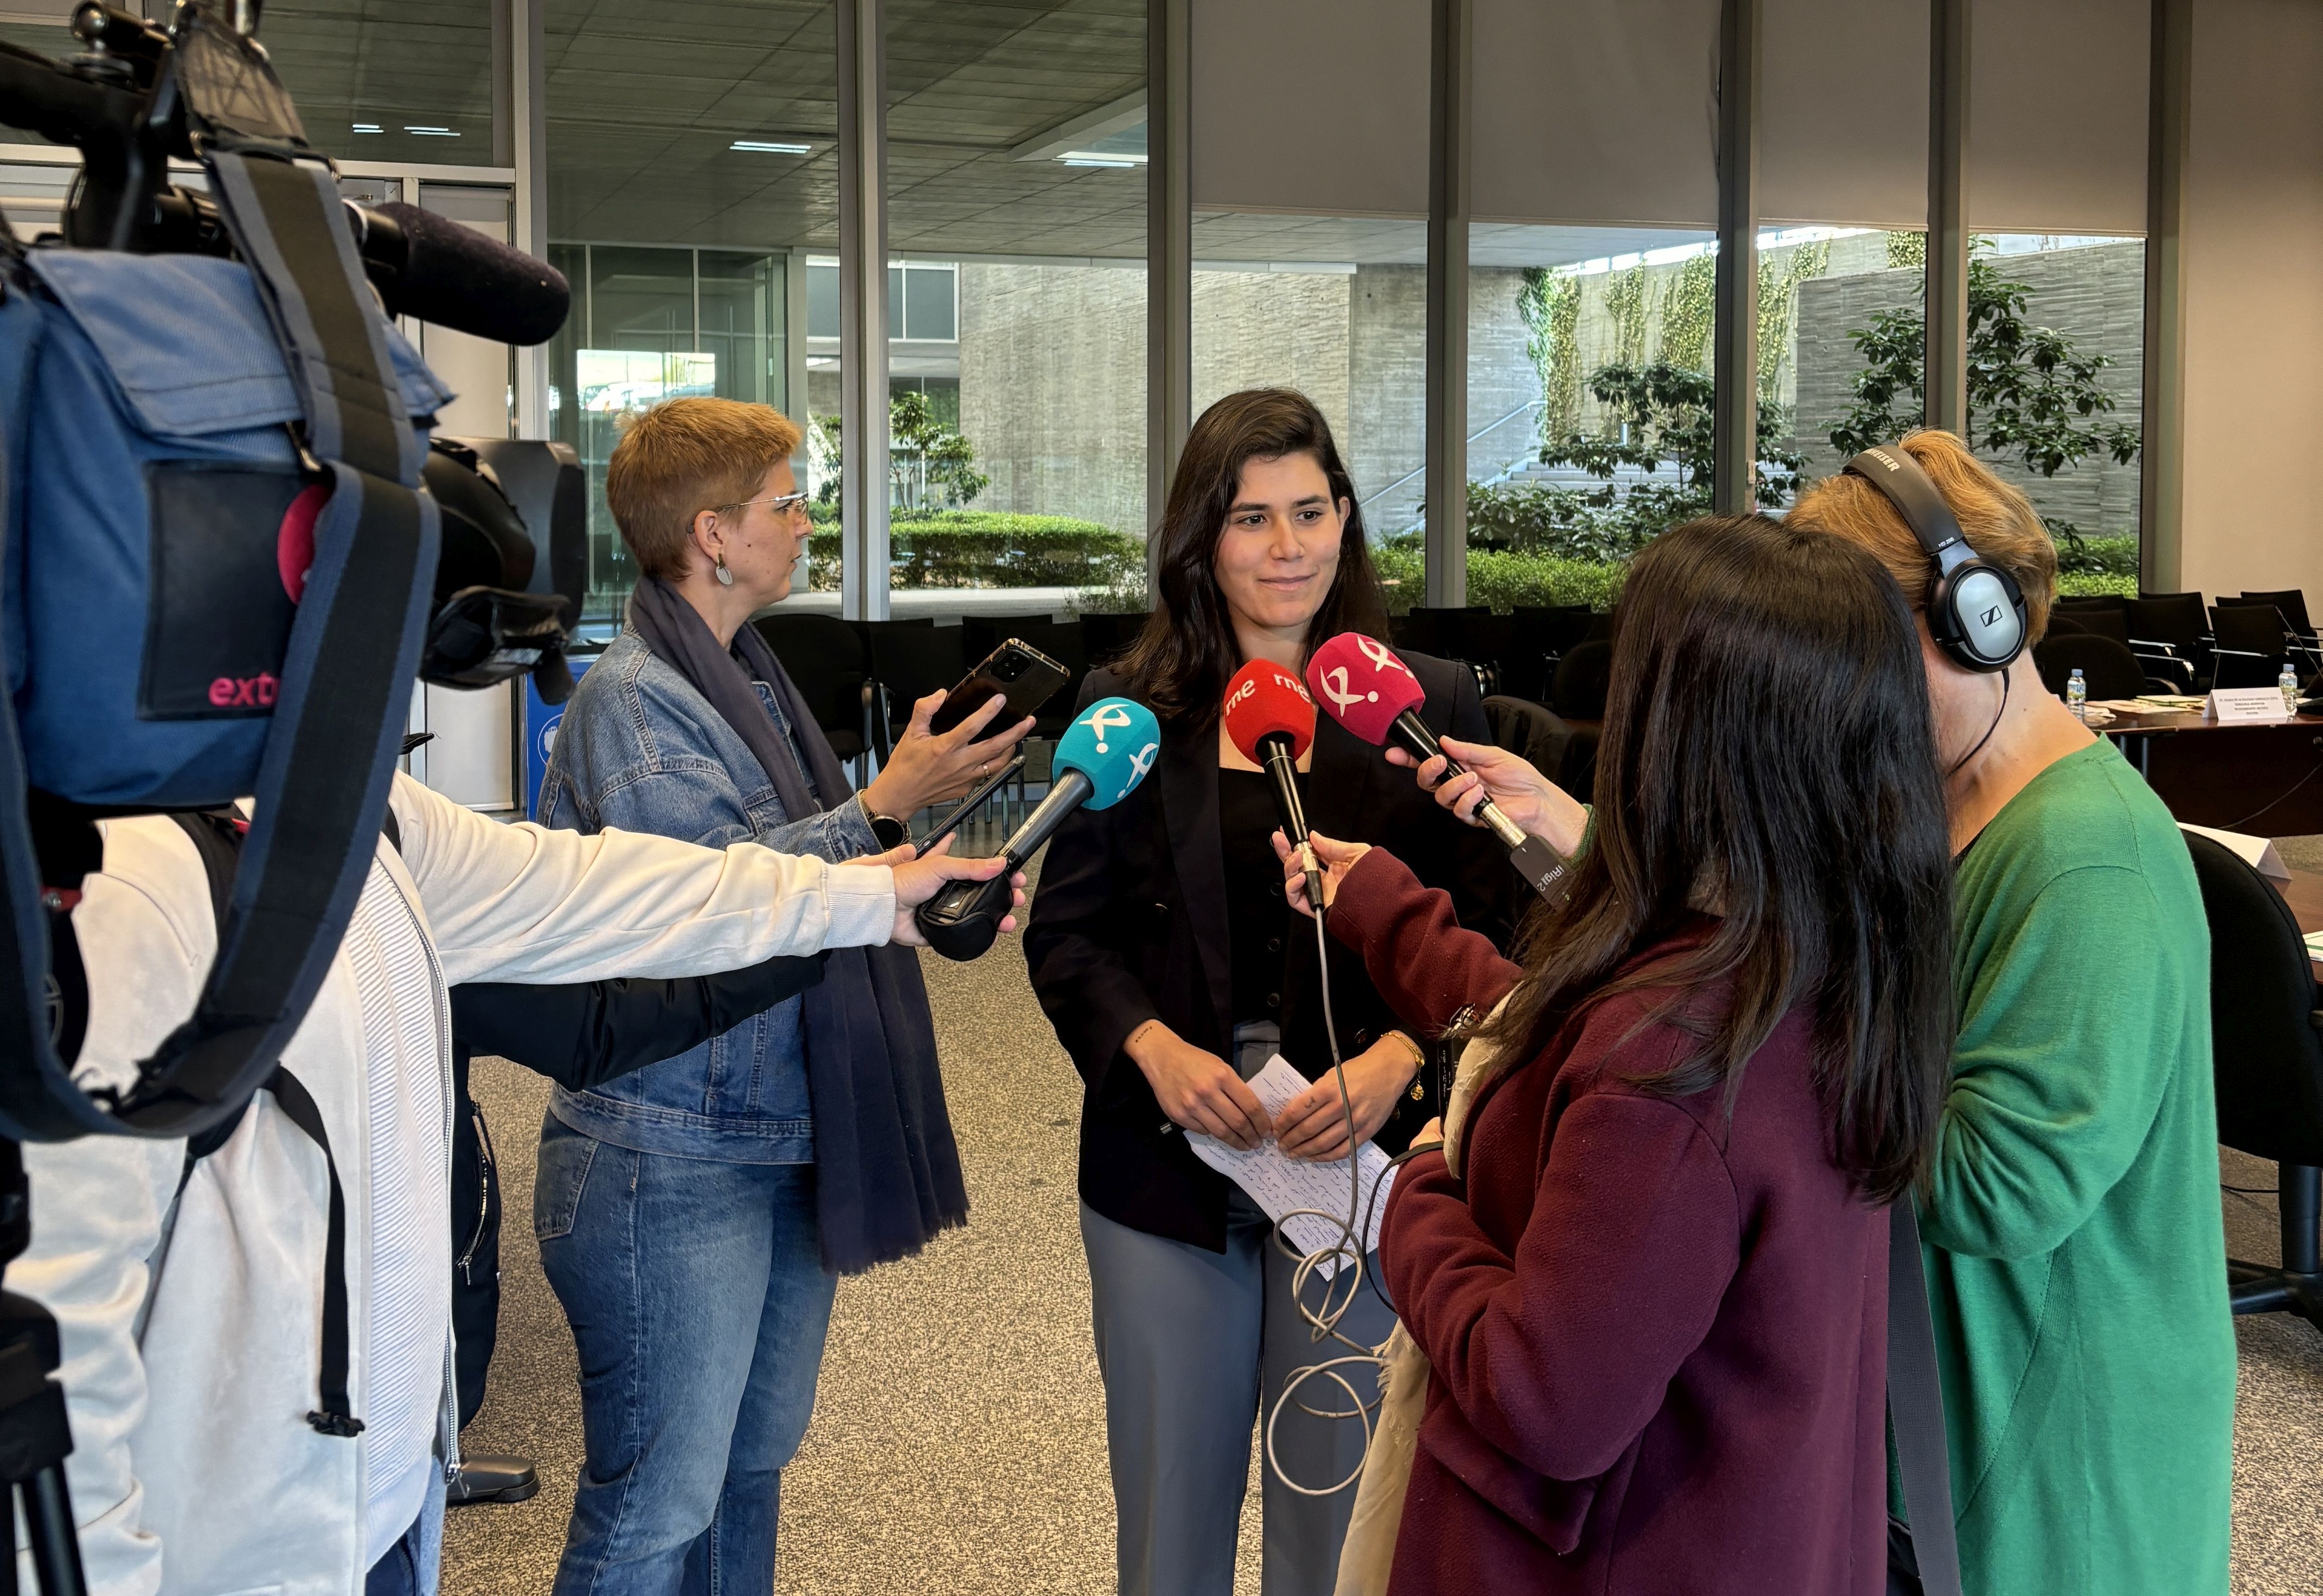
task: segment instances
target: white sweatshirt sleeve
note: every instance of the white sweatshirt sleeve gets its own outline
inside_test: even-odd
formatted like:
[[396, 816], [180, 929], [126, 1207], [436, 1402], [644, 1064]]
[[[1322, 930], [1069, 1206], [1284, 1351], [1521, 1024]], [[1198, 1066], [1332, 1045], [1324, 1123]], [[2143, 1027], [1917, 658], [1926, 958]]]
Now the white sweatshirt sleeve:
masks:
[[617, 977], [671, 977], [745, 968], [779, 955], [810, 954], [826, 948], [883, 944], [892, 934], [895, 911], [893, 875], [885, 866], [836, 865], [739, 842], [719, 851], [654, 836], [610, 830], [594, 836], [487, 820], [399, 774], [391, 795], [403, 864], [418, 886], [448, 985], [481, 980], [567, 982]]

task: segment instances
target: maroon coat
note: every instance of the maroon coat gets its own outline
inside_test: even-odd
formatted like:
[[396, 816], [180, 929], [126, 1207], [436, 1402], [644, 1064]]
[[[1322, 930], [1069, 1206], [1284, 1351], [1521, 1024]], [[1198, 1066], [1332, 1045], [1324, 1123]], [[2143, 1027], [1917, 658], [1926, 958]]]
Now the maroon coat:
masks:
[[[1831, 1160], [1824, 1115], [1811, 1085], [1808, 1026], [1795, 1011], [1747, 1064], [1731, 1122], [1715, 1090], [1672, 1101], [1625, 1083], [1673, 1063], [1690, 1041], [1669, 1026], [1643, 1023], [1651, 996], [1635, 994], [1597, 1005], [1538, 1058], [1504, 1071], [1480, 1094], [1464, 1134], [1464, 1183], [1432, 1152], [1400, 1170], [1383, 1223], [1382, 1258], [1396, 1308], [1434, 1369], [1392, 1570], [1394, 1596], [1483, 1591], [1869, 1596], [1885, 1591], [1884, 1401], [1887, 1223]], [[1374, 848], [1347, 876], [1329, 922], [1402, 1016], [1435, 1030], [1464, 1004], [1488, 1008], [1520, 974], [1385, 852]]]

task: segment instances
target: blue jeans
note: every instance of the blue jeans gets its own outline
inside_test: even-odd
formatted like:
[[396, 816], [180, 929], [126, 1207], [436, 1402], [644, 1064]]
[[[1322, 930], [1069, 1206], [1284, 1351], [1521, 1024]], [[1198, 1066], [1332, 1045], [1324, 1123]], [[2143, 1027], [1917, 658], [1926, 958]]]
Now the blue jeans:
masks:
[[574, 1331], [581, 1370], [585, 1457], [555, 1589], [557, 1596], [710, 1596], [712, 1591], [767, 1591], [773, 1588], [780, 1473], [806, 1430], [836, 1283], [819, 1262], [813, 1165], [734, 1163], [637, 1151], [574, 1131], [550, 1112], [544, 1124], [535, 1190], [535, 1225], [545, 1270]]
[[427, 1498], [409, 1529], [367, 1572], [364, 1596], [437, 1596], [447, 1484], [440, 1466], [432, 1472]]

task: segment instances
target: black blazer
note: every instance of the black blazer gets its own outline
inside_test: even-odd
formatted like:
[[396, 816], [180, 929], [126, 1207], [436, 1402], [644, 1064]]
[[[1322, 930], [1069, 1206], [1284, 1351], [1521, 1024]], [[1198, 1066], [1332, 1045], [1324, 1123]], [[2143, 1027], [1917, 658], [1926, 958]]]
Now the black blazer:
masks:
[[[1158, 771], [1116, 805], [1071, 815], [1051, 840], [1023, 940], [1033, 987], [1086, 1084], [1079, 1151], [1079, 1193], [1097, 1213], [1139, 1230], [1223, 1252], [1229, 1182], [1196, 1159], [1184, 1135], [1166, 1120], [1142, 1071], [1120, 1051], [1132, 1031], [1157, 1017], [1187, 1041], [1233, 1061], [1228, 903], [1219, 828], [1216, 717], [1164, 727]], [[1318, 726], [1307, 792], [1308, 818], [1316, 830], [1338, 839], [1390, 846], [1426, 884], [1450, 891], [1462, 922], [1505, 943], [1521, 903], [1522, 884], [1490, 833], [1456, 823], [1381, 752], [1324, 717]], [[1299, 919], [1300, 946], [1289, 960], [1281, 1016], [1283, 1057], [1312, 1080], [1330, 1069], [1309, 922]], [[1440, 735], [1490, 740], [1474, 675], [1465, 667], [1418, 654], [1402, 655], [1428, 693], [1421, 716]], [[1354, 1057], [1397, 1023], [1354, 954], [1335, 942], [1330, 956], [1332, 1005], [1345, 1056]], [[1407, 1097], [1375, 1140], [1395, 1151], [1441, 1106], [1430, 1070], [1421, 1070], [1422, 1098]], [[1113, 672], [1098, 669], [1083, 680], [1079, 705], [1123, 692]]]

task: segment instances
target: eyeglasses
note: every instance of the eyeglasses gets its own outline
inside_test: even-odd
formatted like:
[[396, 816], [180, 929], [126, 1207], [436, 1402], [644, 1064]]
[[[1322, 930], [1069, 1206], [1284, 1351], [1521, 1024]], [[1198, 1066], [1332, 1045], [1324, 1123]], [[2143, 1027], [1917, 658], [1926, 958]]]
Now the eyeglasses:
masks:
[[772, 513], [777, 516], [803, 509], [805, 506], [810, 496], [806, 491], [787, 494], [711, 507], [720, 511], [744, 508], [757, 504], [766, 504], [773, 507]]

